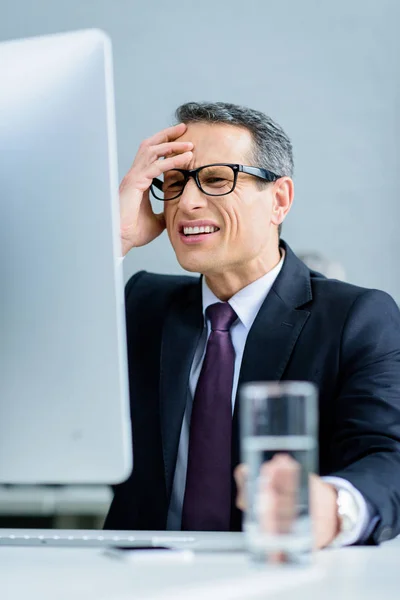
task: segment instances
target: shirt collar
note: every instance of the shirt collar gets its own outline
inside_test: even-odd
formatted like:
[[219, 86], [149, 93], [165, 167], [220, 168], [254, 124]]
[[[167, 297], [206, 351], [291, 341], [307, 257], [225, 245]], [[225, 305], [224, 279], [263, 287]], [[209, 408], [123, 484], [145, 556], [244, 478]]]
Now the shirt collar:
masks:
[[[281, 248], [282, 257], [279, 263], [270, 271], [260, 278], [238, 291], [228, 302], [235, 311], [238, 317], [247, 330], [250, 329], [264, 301], [272, 287], [282, 268], [285, 256]], [[207, 285], [205, 277], [202, 277], [202, 293], [203, 315], [210, 305], [220, 301]]]

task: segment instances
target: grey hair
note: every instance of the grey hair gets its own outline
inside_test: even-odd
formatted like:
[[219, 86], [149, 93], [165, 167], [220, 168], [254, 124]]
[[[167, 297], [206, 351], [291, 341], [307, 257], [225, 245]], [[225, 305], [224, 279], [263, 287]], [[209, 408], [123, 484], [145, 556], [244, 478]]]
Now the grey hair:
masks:
[[213, 103], [201, 102], [189, 102], [178, 107], [175, 114], [177, 120], [186, 124], [195, 122], [218, 123], [223, 123], [245, 128], [251, 133], [253, 140], [252, 158], [256, 166], [267, 169], [280, 176], [287, 176], [292, 177], [294, 168], [292, 143], [284, 130], [268, 116], [260, 111], [233, 104], [220, 102]]
[[[265, 114], [259, 111], [246, 107], [229, 103], [219, 102], [214, 103], [202, 102], [188, 102], [178, 107], [175, 113], [176, 120], [185, 124], [197, 122], [229, 124], [247, 129], [252, 134], [253, 144], [250, 160], [254, 162], [254, 166], [262, 167], [280, 176], [293, 176], [294, 164], [292, 143], [282, 127]], [[263, 186], [264, 182], [259, 181], [259, 185]], [[278, 229], [280, 235], [281, 224]]]

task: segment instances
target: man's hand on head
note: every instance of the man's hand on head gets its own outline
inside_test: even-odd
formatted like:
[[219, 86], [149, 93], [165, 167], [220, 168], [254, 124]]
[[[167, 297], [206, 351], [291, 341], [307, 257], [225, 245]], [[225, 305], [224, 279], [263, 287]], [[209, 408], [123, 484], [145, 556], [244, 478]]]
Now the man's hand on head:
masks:
[[152, 208], [149, 195], [149, 189], [154, 178], [160, 177], [165, 171], [175, 168], [184, 168], [192, 158], [193, 143], [189, 142], [180, 142], [176, 141], [186, 130], [186, 125], [182, 123], [173, 127], [168, 128], [143, 141], [140, 146], [131, 168], [122, 180], [119, 191], [120, 203], [120, 226], [123, 255], [127, 254], [130, 249], [148, 244], [162, 233], [166, 226], [163, 213], [155, 214]]

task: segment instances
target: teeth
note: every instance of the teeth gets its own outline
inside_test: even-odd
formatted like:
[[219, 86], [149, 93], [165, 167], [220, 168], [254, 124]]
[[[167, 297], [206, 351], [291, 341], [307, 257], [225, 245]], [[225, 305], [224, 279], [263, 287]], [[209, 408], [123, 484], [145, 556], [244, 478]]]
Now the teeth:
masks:
[[192, 235], [208, 233], [212, 233], [219, 230], [217, 229], [219, 228], [212, 226], [203, 226], [199, 227], [197, 226], [195, 227], [185, 227], [184, 226], [183, 231], [185, 235]]

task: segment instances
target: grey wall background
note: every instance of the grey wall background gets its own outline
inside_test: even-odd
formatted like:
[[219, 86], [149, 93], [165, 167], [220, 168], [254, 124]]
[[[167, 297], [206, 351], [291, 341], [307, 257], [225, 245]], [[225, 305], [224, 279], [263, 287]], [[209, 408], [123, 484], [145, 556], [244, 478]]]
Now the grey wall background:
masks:
[[[344, 264], [348, 280], [361, 285], [385, 289], [400, 302], [400, 276], [397, 264], [400, 253], [399, 219], [399, 97], [400, 85], [398, 24], [400, 20], [400, 3], [396, 0], [337, 0], [333, 2], [312, 0], [246, 0], [176, 0], [172, 1], [90, 0], [0, 0], [0, 40], [91, 27], [102, 27], [112, 38], [114, 50], [116, 105], [120, 176], [129, 168], [141, 139], [170, 124], [176, 105], [189, 100], [222, 100], [245, 104], [268, 113], [285, 127], [294, 142], [296, 169], [296, 195], [294, 207], [284, 226], [284, 237], [297, 252], [316, 250]], [[126, 277], [140, 269], [174, 273], [181, 271], [164, 233], [161, 238], [145, 248], [132, 251], [125, 261]]]

